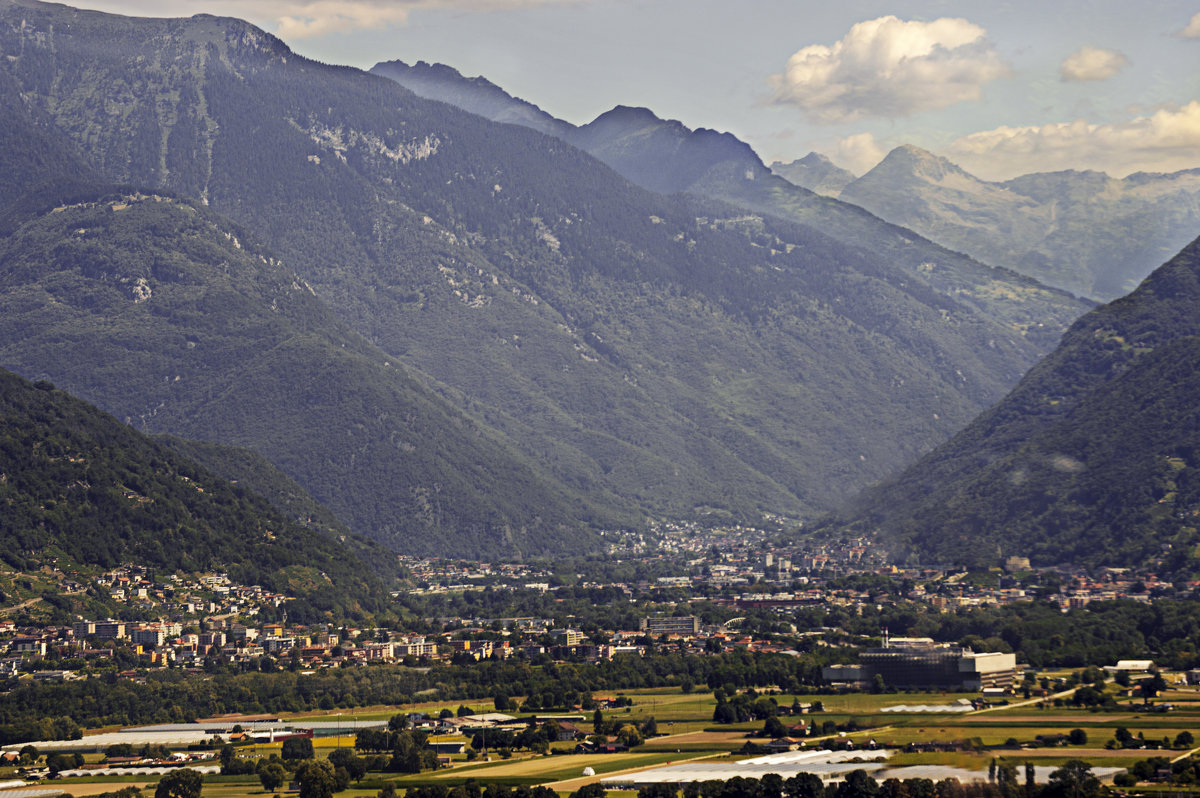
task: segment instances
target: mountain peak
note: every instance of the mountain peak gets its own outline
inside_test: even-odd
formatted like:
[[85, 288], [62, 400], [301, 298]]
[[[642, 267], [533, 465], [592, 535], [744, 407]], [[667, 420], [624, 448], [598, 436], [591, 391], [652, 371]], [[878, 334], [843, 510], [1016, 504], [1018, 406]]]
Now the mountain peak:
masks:
[[771, 164], [771, 171], [793, 184], [827, 196], [838, 196], [843, 189], [857, 178], [853, 173], [838, 166], [823, 154], [813, 151], [799, 159], [787, 164], [777, 161]]
[[620, 126], [626, 127], [643, 126], [656, 126], [670, 123], [657, 116], [651, 109], [644, 107], [619, 105], [599, 115], [583, 128], [594, 128]]
[[871, 172], [881, 171], [887, 173], [894, 173], [900, 171], [935, 180], [941, 179], [949, 174], [967, 174], [950, 161], [931, 152], [911, 144], [903, 144], [893, 149]]

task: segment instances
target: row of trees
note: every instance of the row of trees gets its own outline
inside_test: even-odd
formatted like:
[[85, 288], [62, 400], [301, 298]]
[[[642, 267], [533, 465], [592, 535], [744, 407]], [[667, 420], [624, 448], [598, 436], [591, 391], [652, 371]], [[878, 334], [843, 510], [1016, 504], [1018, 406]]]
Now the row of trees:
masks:
[[539, 667], [520, 661], [488, 661], [462, 665], [438, 665], [424, 671], [396, 666], [322, 670], [309, 675], [294, 671], [194, 675], [173, 669], [147, 673], [144, 684], [112, 675], [54, 684], [14, 682], [9, 690], [0, 694], [0, 743], [77, 737], [80, 727], [178, 722], [230, 712], [281, 713], [311, 711], [326, 706], [402, 705], [412, 702], [415, 694], [435, 689], [441, 699], [457, 701], [503, 695], [589, 695], [596, 692], [682, 684], [683, 679], [725, 689], [775, 686], [792, 693], [816, 690], [822, 659], [737, 652], [709, 656], [670, 654], [619, 657], [597, 663], [554, 663]]

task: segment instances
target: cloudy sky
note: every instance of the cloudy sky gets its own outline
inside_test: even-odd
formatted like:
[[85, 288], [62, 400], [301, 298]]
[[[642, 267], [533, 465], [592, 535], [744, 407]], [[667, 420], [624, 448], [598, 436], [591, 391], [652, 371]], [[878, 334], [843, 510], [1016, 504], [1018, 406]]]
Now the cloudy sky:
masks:
[[129, 14], [186, 15], [203, 12], [243, 17], [277, 34], [298, 53], [328, 62], [368, 68], [382, 59], [447, 63], [469, 76], [479, 75], [569, 121], [582, 124], [618, 104], [649, 107], [662, 117], [733, 133], [751, 144], [765, 161], [796, 159], [815, 149], [859, 174], [893, 147], [908, 142], [946, 156], [983, 178], [1001, 179], [1033, 171], [1095, 168], [1120, 177], [1134, 171], [1169, 171], [1200, 166], [1200, 1], [1133, 3], [1123, 0], [915, 0], [827, 2], [800, 0], [195, 0], [66, 0], [71, 5]]

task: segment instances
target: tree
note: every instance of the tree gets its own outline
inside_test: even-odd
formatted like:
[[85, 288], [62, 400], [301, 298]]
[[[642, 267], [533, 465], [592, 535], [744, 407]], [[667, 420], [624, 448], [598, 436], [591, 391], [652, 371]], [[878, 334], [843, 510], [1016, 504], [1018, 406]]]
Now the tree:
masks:
[[617, 733], [617, 740], [628, 748], [632, 748], [642, 744], [643, 738], [637, 727], [632, 724], [625, 724]]
[[1173, 747], [1178, 748], [1190, 748], [1194, 743], [1194, 736], [1190, 731], [1184, 730], [1179, 733], [1174, 740]]
[[77, 767], [75, 755], [61, 753], [54, 753], [48, 755], [46, 761], [48, 769], [53, 773]]
[[639, 790], [637, 794], [637, 798], [676, 798], [676, 790], [674, 785], [656, 783], [646, 785]]
[[334, 766], [327, 760], [312, 760], [304, 763], [295, 771], [295, 778], [300, 786], [299, 794], [300, 798], [331, 798], [337, 787]]
[[786, 737], [786, 729], [780, 719], [776, 716], [772, 716], [767, 718], [764, 725], [763, 732], [764, 736], [775, 738]]
[[167, 773], [159, 782], [155, 792], [155, 798], [199, 798], [202, 790], [202, 775], [192, 768], [180, 768]]
[[844, 782], [836, 788], [836, 798], [875, 798], [879, 790], [879, 784], [864, 770], [859, 769], [851, 772], [846, 777]]
[[1144, 699], [1154, 698], [1167, 687], [1165, 680], [1157, 670], [1151, 672], [1152, 674], [1151, 678], [1143, 681], [1140, 686], [1141, 694]]
[[606, 792], [602, 784], [597, 782], [585, 785], [571, 794], [568, 798], [605, 798]]
[[291, 760], [312, 759], [314, 756], [313, 745], [311, 739], [304, 737], [292, 737], [285, 740], [282, 745], [281, 755], [284, 760]]
[[1077, 728], [1071, 730], [1068, 735], [1068, 742], [1073, 745], [1083, 745], [1087, 743], [1088, 739], [1086, 732], [1083, 729]]
[[789, 778], [784, 782], [784, 793], [787, 798], [824, 798], [826, 790], [819, 776], [812, 773], [804, 772]]
[[270, 761], [259, 769], [258, 774], [262, 785], [265, 791], [270, 792], [274, 792], [280, 788], [286, 781], [289, 773], [280, 761]]
[[1052, 773], [1044, 793], [1049, 798], [1095, 798], [1101, 793], [1101, 785], [1099, 781], [1091, 772], [1091, 766], [1080, 760], [1071, 760]]
[[367, 770], [367, 764], [365, 760], [355, 754], [353, 749], [341, 748], [330, 753], [328, 759], [335, 767], [344, 769], [354, 781], [360, 780], [365, 774]]

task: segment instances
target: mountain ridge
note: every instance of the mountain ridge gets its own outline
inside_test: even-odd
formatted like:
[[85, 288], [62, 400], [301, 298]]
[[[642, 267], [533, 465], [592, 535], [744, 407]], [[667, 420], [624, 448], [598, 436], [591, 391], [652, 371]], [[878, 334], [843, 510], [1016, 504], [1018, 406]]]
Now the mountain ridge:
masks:
[[1193, 546], [1199, 540], [1193, 518], [1200, 514], [1200, 482], [1194, 474], [1200, 447], [1200, 422], [1192, 400], [1200, 386], [1192, 369], [1200, 355], [1200, 245], [1199, 238], [1148, 277], [1135, 292], [1086, 314], [1064, 335], [1063, 344], [1029, 372], [1010, 395], [894, 480], [865, 492], [828, 525], [873, 534], [895, 551], [933, 561], [980, 566], [996, 562], [996, 545], [1003, 553], [1029, 556], [1036, 566], [1049, 566], [1067, 562], [1090, 565], [1145, 564], [1165, 556], [1171, 571], [1191, 572], [1200, 567]]
[[1006, 267], [1082, 296], [1109, 301], [1132, 290], [1152, 270], [1188, 243], [1200, 227], [1200, 168], [1165, 174], [1138, 173], [1119, 180], [1100, 172], [1071, 170], [1023, 175], [1000, 183], [980, 180], [946, 159], [909, 144], [891, 150], [876, 167], [837, 190], [837, 197], [992, 265]]

